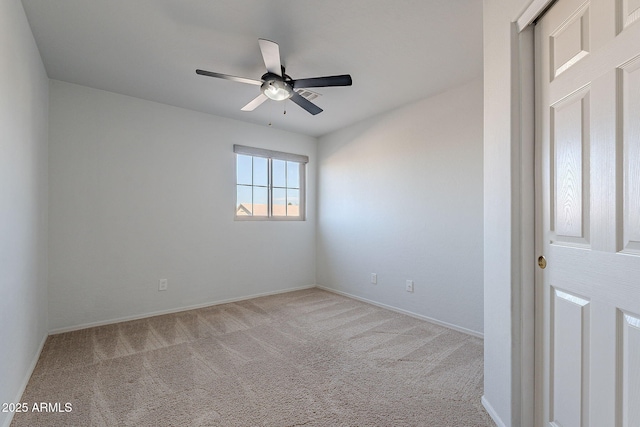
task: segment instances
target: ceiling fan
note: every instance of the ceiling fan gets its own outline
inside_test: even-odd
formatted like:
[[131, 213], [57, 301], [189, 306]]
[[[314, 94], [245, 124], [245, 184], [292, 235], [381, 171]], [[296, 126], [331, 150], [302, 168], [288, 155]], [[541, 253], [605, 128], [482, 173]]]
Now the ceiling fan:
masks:
[[316, 87], [347, 86], [353, 85], [349, 74], [341, 75], [309, 78], [294, 80], [286, 74], [280, 58], [279, 45], [275, 42], [263, 39], [258, 39], [259, 45], [266, 66], [267, 72], [258, 80], [233, 76], [199, 69], [195, 70], [197, 74], [212, 77], [220, 78], [233, 81], [260, 86], [261, 93], [240, 110], [245, 111], [252, 111], [268, 99], [279, 101], [290, 99], [311, 114], [315, 115], [323, 111], [322, 109], [298, 93], [295, 89]]

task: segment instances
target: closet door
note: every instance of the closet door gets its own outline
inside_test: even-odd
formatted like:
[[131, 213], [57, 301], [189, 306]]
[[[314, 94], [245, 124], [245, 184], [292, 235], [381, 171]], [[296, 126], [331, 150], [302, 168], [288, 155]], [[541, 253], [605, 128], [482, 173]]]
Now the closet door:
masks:
[[559, 0], [540, 19], [535, 29], [536, 55], [537, 210], [537, 253], [540, 257], [536, 285], [536, 426], [640, 427], [640, 0]]

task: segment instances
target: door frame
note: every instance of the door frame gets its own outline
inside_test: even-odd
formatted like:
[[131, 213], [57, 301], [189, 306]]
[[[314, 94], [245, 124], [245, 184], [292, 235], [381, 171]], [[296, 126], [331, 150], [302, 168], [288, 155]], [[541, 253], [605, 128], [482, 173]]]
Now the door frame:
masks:
[[537, 211], [536, 194], [538, 174], [535, 136], [535, 62], [534, 29], [536, 20], [546, 12], [556, 0], [533, 0], [512, 25], [512, 118], [513, 122], [512, 147], [514, 151], [512, 161], [512, 194], [515, 202], [513, 208], [513, 226], [519, 228], [512, 233], [514, 254], [512, 269], [513, 283], [520, 285], [514, 287], [514, 319], [517, 323], [513, 325], [514, 334], [519, 345], [514, 348], [512, 393], [514, 394], [514, 403], [520, 408], [514, 408], [514, 421], [519, 418], [519, 425], [523, 427], [532, 427], [539, 424], [539, 403], [540, 382], [535, 380], [535, 376], [540, 360], [540, 349], [536, 347], [536, 334], [539, 329], [536, 325], [535, 307], [536, 303], [536, 289], [539, 285], [535, 267], [537, 241], [536, 228]]

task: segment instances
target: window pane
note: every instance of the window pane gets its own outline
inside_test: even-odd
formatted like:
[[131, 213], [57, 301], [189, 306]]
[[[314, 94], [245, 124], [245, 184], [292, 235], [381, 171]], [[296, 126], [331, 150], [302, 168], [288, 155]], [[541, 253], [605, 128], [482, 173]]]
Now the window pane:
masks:
[[268, 216], [268, 195], [266, 187], [253, 187], [253, 216]]
[[267, 167], [268, 162], [266, 158], [253, 157], [253, 185], [267, 186], [268, 182], [268, 165]]
[[255, 219], [268, 219], [272, 217], [279, 217], [279, 219], [302, 219], [301, 213], [304, 194], [304, 189], [300, 187], [304, 182], [304, 176], [300, 176], [305, 171], [305, 165], [296, 161], [287, 161], [276, 158], [258, 157], [268, 153], [263, 150], [256, 150], [255, 155], [249, 154], [243, 154], [241, 149], [236, 155], [236, 216], [252, 217], [261, 217]]
[[273, 187], [286, 187], [286, 183], [285, 166], [287, 162], [282, 160], [272, 159], [272, 171]]
[[282, 189], [274, 188], [272, 191], [273, 197], [272, 201], [273, 205], [272, 210], [273, 208], [273, 216], [287, 216], [286, 209], [286, 190]]
[[300, 188], [299, 172], [300, 164], [296, 162], [287, 162], [287, 188]]
[[244, 155], [237, 155], [237, 184], [252, 185], [252, 157]]
[[300, 216], [300, 191], [293, 189], [287, 189], [287, 216]]
[[236, 215], [241, 216], [251, 216], [253, 208], [252, 203], [252, 187], [250, 186], [237, 185], [237, 198]]

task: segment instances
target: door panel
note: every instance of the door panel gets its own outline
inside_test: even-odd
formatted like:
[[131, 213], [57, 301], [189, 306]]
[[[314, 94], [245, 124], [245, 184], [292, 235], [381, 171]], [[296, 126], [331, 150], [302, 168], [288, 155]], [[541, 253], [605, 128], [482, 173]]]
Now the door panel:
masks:
[[558, 0], [537, 23], [535, 34], [536, 48], [537, 252], [547, 258], [547, 268], [536, 270], [536, 334], [537, 426], [576, 427], [640, 427], [640, 235], [640, 19], [640, 0]]
[[550, 142], [552, 155], [551, 178], [552, 189], [551, 206], [552, 214], [550, 228], [553, 234], [552, 240], [557, 243], [562, 242], [579, 244], [588, 247], [589, 214], [589, 169], [589, 88], [585, 87], [551, 106], [550, 114], [551, 128], [551, 138]]
[[551, 53], [550, 60], [552, 72], [552, 80], [556, 77], [568, 69], [589, 53], [589, 43], [590, 39], [589, 28], [589, 3], [586, 3], [577, 10], [557, 29], [550, 36]]
[[619, 96], [622, 112], [623, 153], [624, 189], [624, 226], [622, 250], [630, 254], [640, 255], [640, 95], [640, 56], [620, 67], [617, 75], [620, 82], [618, 86]]
[[623, 427], [636, 427], [640, 422], [640, 390], [640, 385], [637, 380], [640, 376], [640, 316], [619, 311], [619, 332], [621, 348], [620, 367], [618, 374], [618, 382], [619, 409], [621, 421]]
[[629, 26], [631, 24], [639, 18], [640, 18], [640, 0], [619, 0], [620, 2], [618, 22], [618, 32], [623, 31], [625, 27]]
[[551, 333], [553, 334], [552, 347], [551, 375], [553, 379], [551, 397], [550, 419], [558, 426], [581, 425], [581, 420], [584, 416], [588, 416], [588, 403], [582, 390], [588, 389], [589, 375], [587, 368], [589, 360], [584, 360], [584, 355], [589, 355], [589, 301], [581, 297], [567, 293], [556, 288], [552, 288]]

